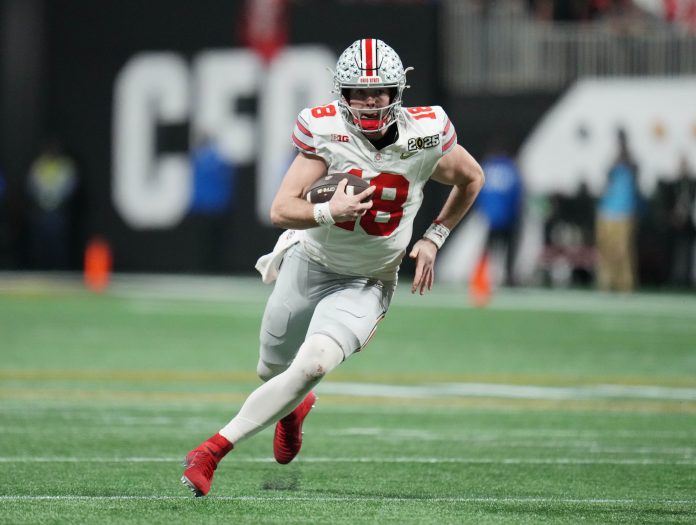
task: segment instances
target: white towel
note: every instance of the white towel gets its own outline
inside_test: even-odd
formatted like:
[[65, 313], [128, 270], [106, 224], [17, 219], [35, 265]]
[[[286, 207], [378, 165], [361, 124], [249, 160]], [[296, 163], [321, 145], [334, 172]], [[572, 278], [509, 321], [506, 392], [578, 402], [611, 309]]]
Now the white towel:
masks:
[[284, 256], [288, 249], [296, 243], [300, 241], [302, 235], [302, 231], [296, 230], [286, 230], [280, 236], [274, 247], [272, 252], [261, 257], [257, 261], [255, 268], [261, 275], [263, 283], [268, 284], [273, 283], [276, 279]]

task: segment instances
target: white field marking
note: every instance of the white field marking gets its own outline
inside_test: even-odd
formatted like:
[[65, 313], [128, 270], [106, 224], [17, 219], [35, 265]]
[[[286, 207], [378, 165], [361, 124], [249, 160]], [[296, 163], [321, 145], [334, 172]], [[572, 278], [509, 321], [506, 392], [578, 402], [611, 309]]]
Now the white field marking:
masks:
[[[64, 432], [64, 434], [78, 434], [84, 437], [103, 437], [105, 432], [103, 427], [97, 423], [93, 422], [82, 422], [82, 425], [72, 424], [70, 430]], [[43, 421], [35, 421], [30, 425], [23, 422], [21, 426], [0, 426], [0, 434], [25, 434], [33, 428], [37, 433], [46, 428], [46, 423]], [[135, 427], [116, 424], [109, 428], [107, 433], [111, 436], [132, 436], [136, 430], [155, 428], [162, 429], [161, 426], [143, 423]], [[182, 423], [184, 424], [168, 425], [167, 427], [176, 428], [176, 432], [189, 432], [198, 435], [202, 426], [194, 424]], [[217, 425], [219, 426], [219, 420], [206, 425], [210, 427]]]
[[679, 333], [696, 333], [696, 329], [692, 318], [681, 318], [677, 319], [671, 318], [642, 318], [638, 321], [632, 317], [621, 317], [614, 316], [599, 318], [594, 324], [594, 329], [602, 332], [623, 333], [631, 334], [638, 333], [668, 333], [672, 334]]
[[328, 381], [318, 385], [316, 390], [318, 394], [338, 395], [354, 397], [409, 398], [414, 399], [435, 399], [444, 397], [465, 398], [484, 398], [573, 401], [586, 400], [651, 400], [696, 401], [696, 388], [607, 384], [568, 386], [513, 385], [494, 383], [475, 383], [471, 382], [451, 383], [435, 383], [419, 385], [400, 385], [368, 383]]
[[[634, 293], [629, 295], [604, 293], [591, 290], [550, 290], [537, 288], [497, 289], [488, 308], [496, 310], [559, 311], [599, 314], [611, 313], [620, 314], [643, 315], [651, 317], [696, 318], [696, 297], [677, 294]], [[264, 303], [273, 288], [263, 284], [258, 277], [247, 277], [174, 276], [153, 274], [117, 274], [113, 275], [108, 295], [132, 299], [205, 301], [233, 303]], [[44, 273], [0, 272], [0, 293], [20, 293], [24, 291], [83, 292], [83, 287], [80, 274], [60, 273]], [[467, 288], [440, 284], [424, 297], [410, 294], [410, 284], [406, 278], [399, 286], [392, 305], [398, 307], [444, 308], [471, 309]]]
[[[597, 441], [602, 438], [613, 439], [612, 436], [601, 436], [589, 437], [584, 440], [578, 438], [584, 437], [575, 433], [565, 433], [560, 438], [542, 432], [517, 436], [514, 431], [497, 433], [450, 433], [411, 429], [402, 429], [370, 427], [334, 429], [313, 429], [312, 436], [368, 436], [375, 439], [395, 443], [418, 441], [425, 442], [453, 442], [461, 445], [465, 444], [475, 447], [491, 449], [549, 449], [553, 450], [574, 449], [597, 454], [648, 455], [675, 455], [685, 459], [696, 457], [696, 448], [687, 446], [656, 447], [652, 446], [615, 446]], [[0, 434], [23, 434], [27, 432], [27, 427], [0, 426]], [[87, 428], [74, 429], [83, 436], [100, 435], [103, 430], [92, 428], [90, 423], [86, 422]], [[197, 431], [201, 428], [200, 424], [176, 425], [179, 430]], [[111, 428], [110, 433], [132, 433], [132, 428], [123, 429]], [[679, 437], [696, 438], [696, 434], [685, 434]], [[150, 426], [145, 422], [141, 422], [139, 426]], [[573, 439], [563, 439], [564, 436]]]
[[[681, 439], [692, 439], [696, 442], [696, 430], [691, 432], [685, 431], [642, 431], [617, 429], [613, 430], [559, 429], [553, 428], [520, 429], [510, 428], [512, 429], [488, 430], [466, 430], [456, 432], [456, 438], [476, 440], [497, 440], [514, 438], [523, 438], [538, 439], [538, 437], [560, 439], [564, 438], [599, 439], [631, 438]], [[441, 434], [430, 431], [411, 429], [388, 429], [384, 427], [348, 427], [343, 429], [323, 431], [328, 434], [336, 434], [377, 435], [403, 431], [405, 436], [415, 432], [424, 438]], [[322, 431], [314, 429], [313, 433]]]
[[[487, 308], [495, 310], [513, 310], [586, 313], [591, 314], [612, 314], [639, 315], [652, 317], [696, 318], [696, 297], [673, 294], [653, 294], [639, 293], [629, 295], [611, 294], [589, 290], [585, 291], [550, 290], [529, 288], [521, 288], [513, 290], [500, 290], [496, 292]], [[430, 308], [471, 308], [468, 292], [465, 288], [449, 287], [437, 287], [430, 293], [424, 296], [411, 295], [407, 290], [408, 284], [401, 284], [392, 304], [396, 306]]]
[[[411, 504], [433, 503], [530, 504], [591, 505], [662, 505], [667, 506], [696, 504], [696, 499], [682, 500], [663, 499], [579, 498], [533, 497], [424, 497], [342, 496], [312, 496], [209, 496], [205, 499], [213, 500], [256, 502], [338, 502], [373, 502]], [[159, 495], [141, 496], [119, 495], [103, 496], [59, 495], [1, 495], [0, 501], [16, 502], [59, 501], [73, 502], [88, 501], [145, 501], [168, 500], [195, 500], [190, 496], [173, 496]]]
[[450, 396], [463, 397], [484, 397], [522, 399], [561, 400], [638, 399], [696, 401], [696, 388], [677, 388], [657, 386], [607, 385], [594, 385], [563, 387], [555, 386], [514, 385], [483, 383], [447, 383], [424, 385], [392, 385], [368, 383], [338, 382], [326, 382], [319, 385], [316, 390], [319, 395], [324, 394], [370, 397], [423, 398]]
[[[312, 434], [316, 436], [366, 436], [395, 443], [417, 441], [428, 442], [454, 442], [482, 448], [497, 448], [564, 449], [576, 449], [598, 454], [653, 455], [677, 455], [684, 459], [696, 457], [696, 448], [687, 446], [656, 447], [652, 446], [613, 446], [597, 441], [603, 439], [613, 439], [613, 436], [604, 434], [589, 436], [584, 439], [582, 433], [564, 432], [554, 436], [551, 430], [547, 433], [541, 431], [527, 433], [514, 431], [494, 433], [451, 433], [412, 429], [403, 429], [372, 427], [354, 427], [343, 429], [313, 429]], [[22, 434], [27, 432], [26, 427], [0, 426], [0, 434]], [[97, 435], [101, 430], [91, 428], [91, 423], [85, 422], [87, 428], [77, 429], [81, 435]], [[178, 430], [200, 430], [201, 424], [176, 424]], [[682, 433], [675, 438], [696, 438], [696, 434]], [[125, 433], [132, 433], [132, 429], [113, 428], [109, 431], [113, 433], [121, 430]], [[145, 421], [140, 421], [138, 426], [151, 426]], [[632, 434], [631, 437], [646, 437], [645, 434]], [[665, 433], [659, 433], [658, 437], [665, 438]]]
[[214, 316], [227, 318], [247, 316], [252, 317], [255, 319], [261, 314], [254, 309], [237, 309], [231, 310], [229, 306], [223, 303], [212, 304], [204, 303], [200, 303], [195, 305], [165, 301], [152, 301], [146, 300], [138, 301], [134, 300], [129, 302], [126, 306], [129, 312], [138, 315], [150, 315], [183, 316], [188, 317], [195, 316], [212, 317]]
[[[595, 452], [628, 453], [684, 454], [688, 456], [696, 454], [696, 447], [660, 447], [602, 447], [598, 440], [635, 439], [656, 439], [672, 441], [689, 439], [696, 442], [696, 432], [611, 430], [603, 431], [573, 430], [563, 430], [548, 428], [541, 428], [533, 430], [521, 429], [514, 429], [495, 431], [470, 431], [451, 433], [414, 429], [401, 429], [378, 427], [350, 427], [343, 429], [330, 429], [316, 428], [312, 430], [312, 435], [339, 436], [365, 436], [392, 441], [411, 441], [415, 439], [422, 441], [456, 441], [491, 447], [527, 446], [541, 448], [591, 448]], [[92, 419], [86, 418], [81, 421], [85, 428], [75, 428], [82, 434], [94, 430], [95, 435], [103, 431], [92, 428], [96, 420], [121, 425], [151, 426], [145, 417], [137, 422], [131, 422], [126, 418], [110, 417]], [[218, 423], [217, 419], [193, 420], [180, 423], [173, 417], [170, 423], [180, 430], [200, 430], [203, 423], [209, 426]], [[26, 434], [28, 426], [23, 421], [23, 426], [0, 426], [0, 434]], [[109, 431], [114, 432], [118, 430], [118, 426]], [[132, 433], [132, 428], [123, 431]], [[167, 425], [163, 422], [158, 424]]]
[[[489, 458], [475, 457], [469, 458], [453, 457], [308, 457], [303, 457], [299, 461], [303, 463], [313, 463], [318, 464], [329, 463], [386, 464], [473, 464], [516, 465], [651, 465], [696, 466], [696, 459], [617, 458], [569, 458], [565, 457], [551, 458]], [[40, 457], [33, 456], [19, 457], [7, 457], [0, 457], [0, 463], [182, 463], [182, 457], [94, 457], [88, 458], [64, 456]], [[244, 463], [274, 463], [275, 459], [268, 457], [238, 457], [233, 461]]]
[[[670, 440], [688, 439], [696, 441], [696, 428], [692, 431], [658, 430], [652, 428], [647, 430], [615, 429], [598, 430], [538, 427], [531, 429], [519, 428], [463, 431], [457, 433], [464, 438], [497, 439], [510, 436], [523, 437], [563, 438], [565, 437], [591, 439], [620, 438], [643, 439], [650, 438]], [[77, 419], [88, 425], [93, 425], [94, 418], [83, 410], [79, 404], [50, 401], [31, 400], [32, 414], [39, 415], [38, 410], [50, 412], [52, 418], [61, 413], [65, 415], [64, 420], [73, 422]], [[374, 406], [370, 411], [370, 415], [386, 413], [393, 414], [432, 414], [432, 407], [406, 406], [393, 405], [388, 407]], [[185, 416], [186, 423], [179, 423], [181, 415], [172, 416], [172, 421], [178, 426], [183, 425], [198, 428], [203, 424], [219, 424], [219, 418], [204, 416]], [[19, 404], [4, 401], [0, 406], [0, 414], [25, 415], [27, 411], [27, 404], [23, 402]], [[329, 410], [333, 413], [366, 415], [364, 407], [332, 406]], [[130, 410], [134, 405], [117, 403], [114, 410], [121, 411]], [[438, 412], [462, 412], [461, 408], [439, 407]], [[171, 404], [176, 409], [181, 408], [191, 412], [190, 404]], [[108, 421], [110, 416], [98, 414], [94, 417]], [[350, 429], [360, 433], [364, 427], [355, 427]], [[366, 433], [384, 431], [383, 427], [372, 432], [368, 427]], [[148, 415], [134, 417], [148, 419]], [[140, 410], [142, 405], [137, 405], [135, 409]], [[118, 416], [114, 416], [114, 421], [118, 421]]]
[[498, 432], [476, 432], [480, 435], [507, 436], [514, 435], [522, 437], [580, 437], [588, 439], [591, 438], [648, 438], [671, 439], [692, 439], [696, 440], [696, 430], [692, 431], [646, 430], [628, 430], [624, 429], [606, 430], [568, 429], [547, 428], [538, 428], [534, 429], [516, 429], [502, 430]]
[[585, 450], [594, 453], [619, 454], [657, 454], [678, 455], [688, 458], [696, 455], [696, 448], [684, 446], [680, 447], [624, 446], [608, 446], [595, 440], [580, 440], [576, 439], [566, 440], [549, 440], [547, 435], [540, 441], [541, 434], [523, 441], [516, 437], [502, 433], [495, 435], [478, 435], [451, 433], [441, 433], [430, 431], [408, 429], [380, 428], [373, 428], [353, 428], [324, 431], [313, 431], [312, 434], [318, 434], [340, 436], [368, 436], [393, 442], [403, 442], [416, 440], [423, 441], [437, 441], [454, 442], [489, 448], [534, 448], [563, 449], [568, 448]]
[[[495, 295], [488, 308], [494, 310], [569, 312], [603, 315], [611, 314], [679, 319], [696, 319], [696, 299], [682, 296], [635, 294], [630, 298], [609, 296], [596, 292], [579, 292], [527, 290], [518, 292], [502, 291]], [[150, 307], [150, 313], [155, 313], [155, 301], [163, 302], [162, 313], [171, 307], [171, 300], [241, 304], [257, 303], [262, 305], [269, 293], [267, 289], [255, 287], [253, 283], [243, 283], [240, 287], [221, 281], [222, 286], [214, 285], [197, 289], [168, 284], [160, 288], [141, 289], [121, 286], [112, 288], [111, 295], [143, 302], [145, 311]], [[457, 293], [442, 290], [423, 296], [413, 296], [401, 286], [392, 303], [394, 307], [440, 309], [472, 309], [467, 292]], [[176, 313], [185, 313], [187, 305], [181, 305], [181, 311]], [[214, 315], [222, 315], [221, 311], [213, 308]], [[634, 320], [635, 326], [640, 327], [640, 323]]]
[[272, 288], [265, 285], [259, 279], [239, 277], [231, 278], [224, 278], [201, 276], [134, 275], [129, 276], [122, 275], [114, 278], [108, 294], [124, 298], [152, 300], [162, 300], [205, 301], [231, 303], [256, 303], [263, 304], [270, 294]]

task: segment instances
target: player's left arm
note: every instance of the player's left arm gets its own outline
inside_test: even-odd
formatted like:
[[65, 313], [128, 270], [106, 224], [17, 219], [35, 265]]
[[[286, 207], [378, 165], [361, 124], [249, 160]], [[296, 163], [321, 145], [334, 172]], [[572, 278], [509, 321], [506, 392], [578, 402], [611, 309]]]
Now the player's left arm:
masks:
[[[426, 237], [419, 240], [415, 243], [410, 255], [416, 261], [416, 270], [411, 290], [413, 294], [418, 290], [421, 295], [432, 288], [434, 277], [434, 264], [439, 247], [434, 239], [442, 238], [441, 244], [449, 233], [462, 219], [471, 207], [484, 183], [484, 173], [477, 161], [461, 146], [457, 144], [439, 160], [431, 177], [435, 181], [452, 186], [450, 193]], [[437, 226], [446, 227], [446, 232]]]

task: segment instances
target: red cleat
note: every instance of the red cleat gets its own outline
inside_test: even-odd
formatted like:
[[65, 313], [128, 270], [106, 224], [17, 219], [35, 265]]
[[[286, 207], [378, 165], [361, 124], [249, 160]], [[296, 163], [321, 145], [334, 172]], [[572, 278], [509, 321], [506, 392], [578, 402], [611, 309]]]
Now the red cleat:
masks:
[[302, 441], [302, 424], [307, 415], [314, 406], [316, 399], [316, 395], [310, 391], [303, 401], [288, 415], [282, 419], [276, 424], [273, 444], [274, 448], [274, 456], [277, 462], [281, 464], [288, 464], [295, 458], [301, 449]]
[[233, 447], [223, 436], [216, 434], [188, 453], [184, 461], [185, 470], [181, 478], [181, 482], [191, 490], [196, 497], [202, 497], [209, 493], [214, 473], [217, 467], [219, 462]]

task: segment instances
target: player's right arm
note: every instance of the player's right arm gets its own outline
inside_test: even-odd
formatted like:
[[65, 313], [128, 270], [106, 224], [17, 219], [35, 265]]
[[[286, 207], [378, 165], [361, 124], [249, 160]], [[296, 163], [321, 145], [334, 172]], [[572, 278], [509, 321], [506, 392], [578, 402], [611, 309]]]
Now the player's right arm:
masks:
[[[302, 110], [298, 116], [291, 138], [298, 153], [285, 175], [271, 206], [270, 217], [273, 224], [286, 229], [308, 229], [318, 226], [314, 213], [314, 205], [305, 200], [304, 196], [312, 184], [321, 177], [327, 175], [328, 167], [331, 163], [331, 156], [326, 141], [322, 139], [323, 135], [331, 130], [325, 130], [327, 121], [317, 125], [316, 118], [330, 119], [336, 116], [337, 112], [326, 110], [329, 106]], [[359, 201], [374, 191], [372, 186], [369, 193], [352, 196], [345, 194], [345, 182], [341, 182], [329, 204], [329, 211], [335, 222], [354, 220], [365, 213], [369, 207]]]
[[[300, 152], [289, 168], [277, 192], [271, 207], [270, 216], [272, 223], [279, 227], [298, 230], [312, 228], [318, 225], [314, 217], [314, 206], [303, 198], [310, 186], [321, 177], [327, 175], [327, 166], [323, 159], [318, 156]], [[345, 193], [346, 179], [339, 183], [336, 191], [330, 202], [330, 212], [335, 222], [351, 221], [363, 215], [372, 205], [372, 200], [364, 204], [360, 201], [375, 191], [374, 185], [358, 195], [352, 196]]]

